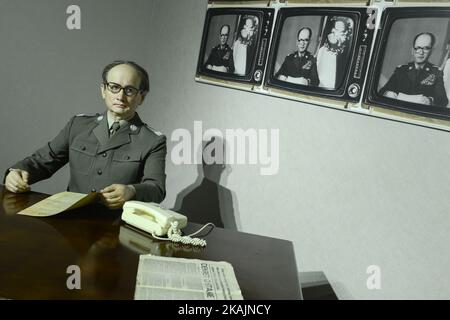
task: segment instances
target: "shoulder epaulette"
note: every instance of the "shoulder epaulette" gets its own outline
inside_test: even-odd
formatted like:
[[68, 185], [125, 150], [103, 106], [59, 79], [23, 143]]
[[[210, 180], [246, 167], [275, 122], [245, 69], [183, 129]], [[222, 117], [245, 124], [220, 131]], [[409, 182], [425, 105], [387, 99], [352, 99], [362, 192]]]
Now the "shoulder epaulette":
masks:
[[162, 132], [156, 130], [148, 125], [149, 124], [144, 123], [144, 126], [152, 132], [158, 136], [164, 135], [162, 133]]
[[439, 69], [440, 70], [438, 66], [430, 63], [430, 68], [435, 69]]
[[98, 114], [100, 113], [92, 114], [86, 114], [82, 113], [75, 116], [78, 117], [92, 117], [100, 115]]

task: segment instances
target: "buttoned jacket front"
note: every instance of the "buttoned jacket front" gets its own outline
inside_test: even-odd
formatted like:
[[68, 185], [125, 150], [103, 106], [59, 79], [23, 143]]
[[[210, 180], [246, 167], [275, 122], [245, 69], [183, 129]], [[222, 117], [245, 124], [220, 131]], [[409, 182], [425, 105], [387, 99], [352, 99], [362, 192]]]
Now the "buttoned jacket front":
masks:
[[124, 126], [119, 129], [113, 136], [109, 138], [107, 119], [106, 114], [89, 116], [83, 115], [72, 117], [61, 132], [51, 141], [30, 156], [12, 166], [12, 168], [25, 170], [30, 173], [29, 184], [48, 178], [68, 162], [70, 166], [70, 181], [67, 189], [74, 192], [87, 193], [100, 190], [111, 184], [132, 184], [136, 190], [135, 200], [150, 202], [161, 202], [165, 196], [165, 159], [167, 151], [165, 136], [145, 125], [137, 114]]

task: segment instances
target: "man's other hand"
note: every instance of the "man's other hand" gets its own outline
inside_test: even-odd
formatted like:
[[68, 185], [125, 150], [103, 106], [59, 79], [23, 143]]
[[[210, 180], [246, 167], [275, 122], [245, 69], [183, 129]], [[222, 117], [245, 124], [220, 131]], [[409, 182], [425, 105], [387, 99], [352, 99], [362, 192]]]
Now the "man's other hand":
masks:
[[288, 82], [289, 82], [301, 85], [309, 85], [309, 80], [303, 77], [294, 77], [288, 76], [286, 80]]
[[130, 200], [134, 198], [136, 192], [133, 186], [129, 185], [117, 184], [113, 184], [105, 188], [100, 191], [101, 195], [101, 200], [108, 208], [113, 209], [120, 209], [126, 201]]
[[415, 103], [425, 105], [431, 105], [431, 100], [430, 98], [423, 95], [423, 94], [412, 95], [400, 93], [398, 95], [398, 99], [403, 101]]
[[214, 66], [213, 65], [212, 70], [219, 72], [226, 72], [228, 71], [226, 67], [224, 66]]
[[28, 183], [29, 174], [27, 171], [19, 169], [10, 169], [10, 171], [6, 177], [5, 182], [5, 186], [8, 191], [16, 193], [21, 193], [26, 192], [30, 190], [30, 187]]
[[432, 105], [432, 99], [429, 97], [422, 95], [421, 94], [419, 101], [420, 104], [427, 105]]
[[398, 99], [398, 94], [392, 91], [386, 91], [384, 94], [384, 96], [390, 98], [394, 99]]

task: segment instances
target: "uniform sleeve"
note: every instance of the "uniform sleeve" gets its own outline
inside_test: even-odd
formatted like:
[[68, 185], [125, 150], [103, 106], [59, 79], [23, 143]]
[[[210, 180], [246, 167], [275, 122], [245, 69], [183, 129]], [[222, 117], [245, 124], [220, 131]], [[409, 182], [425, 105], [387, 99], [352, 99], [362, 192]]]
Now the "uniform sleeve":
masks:
[[69, 159], [69, 141], [70, 131], [75, 117], [73, 117], [60, 132], [56, 137], [41, 148], [36, 151], [30, 156], [14, 164], [11, 168], [26, 170], [29, 174], [29, 184], [31, 184], [51, 177], [53, 174], [67, 163]]
[[206, 62], [205, 61], [204, 67], [206, 68], [207, 65], [213, 65], [212, 60], [211, 62], [214, 51], [214, 48], [212, 49], [211, 50], [211, 51]]
[[317, 64], [315, 60], [313, 64], [312, 65], [311, 72], [311, 76], [310, 83], [308, 83], [312, 86], [318, 86], [319, 84], [319, 78], [317, 68]]
[[159, 203], [164, 200], [166, 194], [165, 183], [166, 178], [165, 169], [165, 162], [167, 151], [166, 140], [166, 136], [160, 136], [160, 139], [157, 140], [145, 160], [143, 175], [141, 182], [133, 185], [135, 187], [136, 193], [135, 200], [147, 202], [154, 202]]
[[439, 71], [434, 89], [433, 101], [433, 105], [439, 107], [446, 107], [448, 103], [448, 100], [443, 80], [443, 75], [442, 71]]
[[233, 52], [231, 48], [229, 52], [230, 53], [230, 57], [228, 61], [228, 64], [227, 69], [229, 73], [234, 73], [235, 67], [234, 69], [234, 65]]
[[282, 65], [278, 71], [275, 75], [275, 78], [277, 78], [281, 75], [287, 76], [287, 71], [289, 71], [285, 69], [287, 69], [287, 63], [288, 57], [286, 57]]
[[396, 69], [386, 84], [380, 89], [379, 93], [383, 96], [386, 91], [391, 91], [397, 93], [398, 93], [397, 77], [398, 77], [399, 68], [396, 68]]

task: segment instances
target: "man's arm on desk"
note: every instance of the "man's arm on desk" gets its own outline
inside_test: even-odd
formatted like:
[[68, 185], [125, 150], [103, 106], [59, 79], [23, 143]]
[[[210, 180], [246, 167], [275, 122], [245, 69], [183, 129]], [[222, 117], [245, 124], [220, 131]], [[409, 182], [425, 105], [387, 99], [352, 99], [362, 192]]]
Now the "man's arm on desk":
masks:
[[18, 193], [21, 192], [25, 192], [29, 190], [29, 185], [48, 178], [68, 162], [68, 150], [70, 129], [72, 125], [74, 117], [73, 117], [53, 140], [49, 142], [43, 147], [39, 149], [31, 155], [13, 165], [7, 172], [4, 180], [5, 186], [9, 191]]

